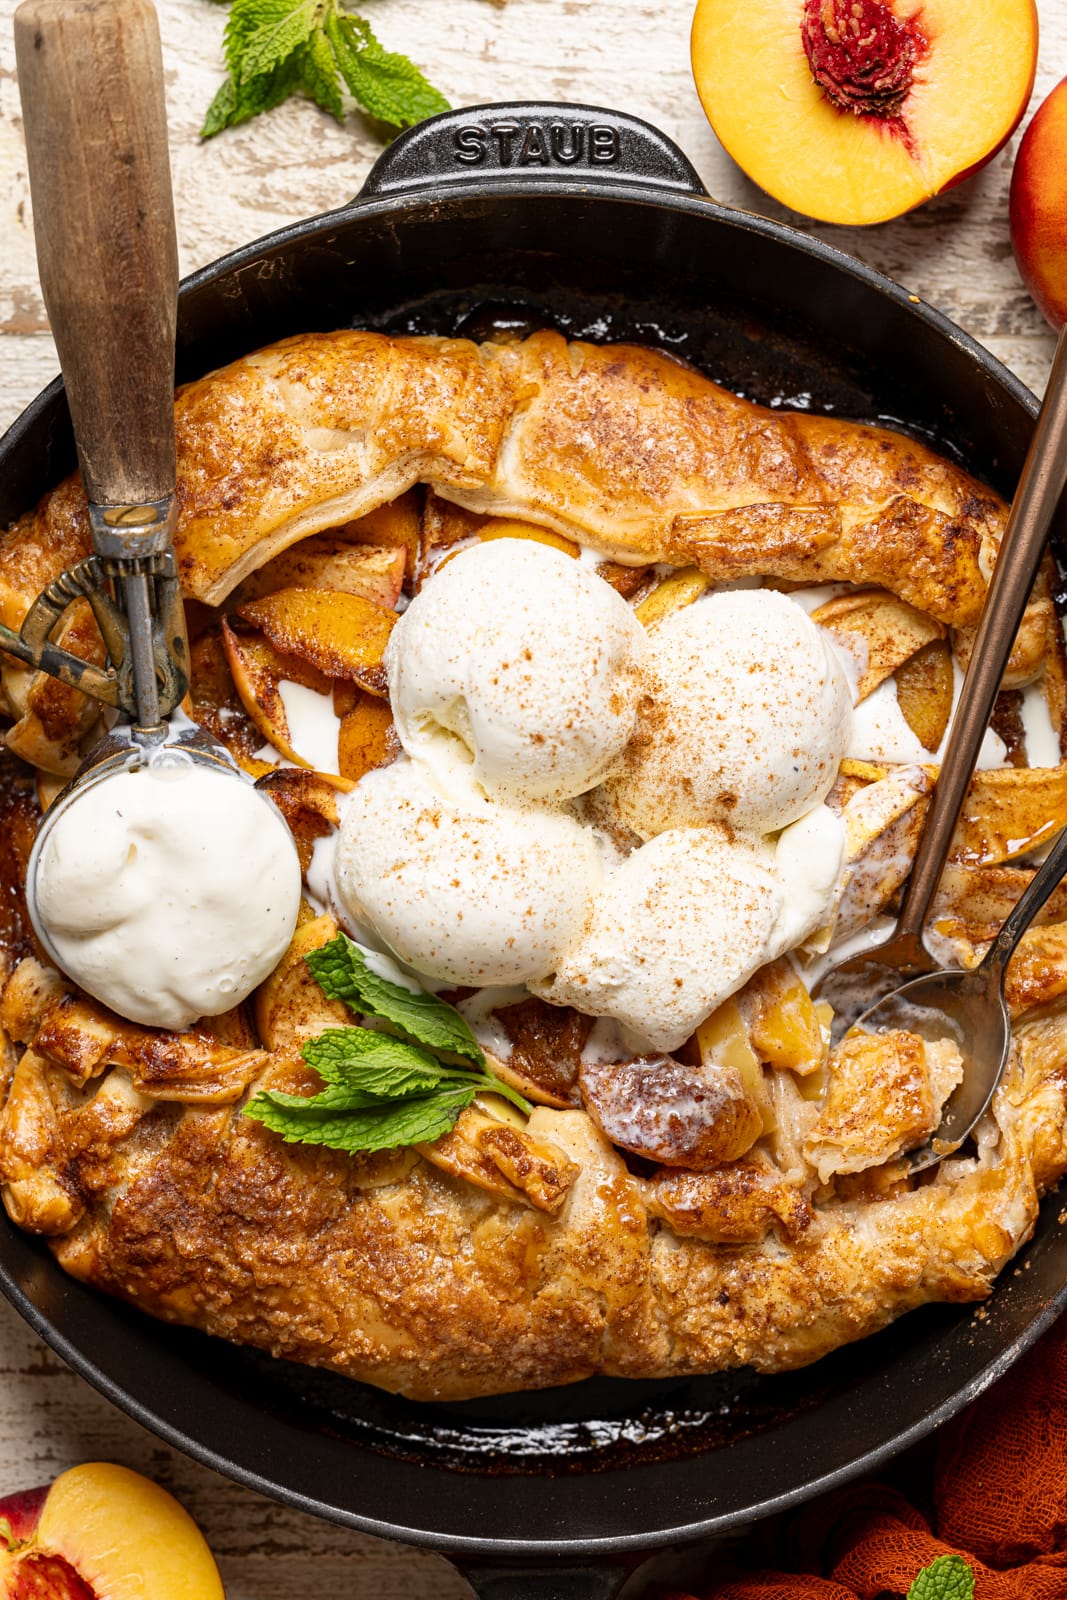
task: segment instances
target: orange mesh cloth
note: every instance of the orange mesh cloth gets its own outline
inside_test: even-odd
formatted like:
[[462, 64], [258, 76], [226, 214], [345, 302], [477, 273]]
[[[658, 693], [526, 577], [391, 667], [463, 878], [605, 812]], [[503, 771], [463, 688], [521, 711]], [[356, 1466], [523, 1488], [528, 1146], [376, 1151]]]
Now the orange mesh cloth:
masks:
[[[1010, 1372], [940, 1434], [929, 1470], [909, 1476], [909, 1489], [923, 1509], [886, 1484], [861, 1484], [821, 1499], [791, 1517], [761, 1528], [753, 1541], [753, 1569], [738, 1564], [718, 1572], [704, 1600], [886, 1600], [905, 1595], [919, 1570], [941, 1555], [959, 1552], [975, 1571], [975, 1600], [1067, 1600], [1067, 1315]], [[766, 1570], [769, 1549], [780, 1566], [793, 1570]], [[693, 1600], [675, 1591], [663, 1600]]]

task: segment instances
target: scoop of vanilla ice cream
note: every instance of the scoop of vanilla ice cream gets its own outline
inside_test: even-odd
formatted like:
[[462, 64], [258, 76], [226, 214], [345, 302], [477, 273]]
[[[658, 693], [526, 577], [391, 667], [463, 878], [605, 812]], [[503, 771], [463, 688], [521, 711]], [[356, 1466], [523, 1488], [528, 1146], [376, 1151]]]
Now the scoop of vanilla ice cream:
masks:
[[87, 992], [127, 1019], [150, 1026], [183, 1030], [198, 1017], [218, 1015], [240, 1003], [273, 969], [289, 945], [299, 911], [302, 875], [292, 838], [279, 812], [243, 778], [195, 765], [181, 752], [167, 751], [150, 765], [101, 778], [60, 813], [42, 842], [34, 873], [35, 920], [61, 967]]
[[539, 808], [520, 809], [489, 798], [470, 780], [463, 790], [452, 767], [446, 784], [423, 763], [402, 758], [363, 777], [345, 804], [334, 864], [333, 890], [340, 909], [371, 928], [400, 960], [431, 979], [474, 987], [515, 984], [542, 977], [553, 969], [563, 950], [579, 936], [603, 873], [594, 835], [565, 813]]
[[451, 559], [414, 598], [393, 631], [384, 657], [396, 729], [407, 753], [433, 764], [443, 730], [458, 737], [471, 752], [474, 776], [487, 792], [503, 799], [564, 801], [595, 786], [629, 740], [634, 728], [638, 692], [636, 670], [645, 646], [645, 633], [627, 603], [595, 572], [558, 550], [534, 541], [505, 539], [474, 546]]
[[756, 839], [715, 825], [667, 830], [640, 847], [611, 874], [595, 903], [587, 931], [558, 963], [553, 979], [529, 986], [548, 1001], [620, 1022], [633, 1048], [669, 1051], [678, 1048], [716, 1006], [743, 985], [757, 968], [781, 952], [775, 937], [784, 904], [783, 887], [775, 871], [773, 848]]
[[605, 794], [622, 821], [646, 840], [668, 829], [701, 826], [715, 820], [761, 833], [776, 832], [821, 802], [830, 788], [847, 745], [851, 722], [851, 699], [845, 677], [821, 631], [789, 597], [772, 590], [724, 591], [671, 614], [651, 632], [641, 672], [643, 689], [636, 733], [615, 773], [605, 784]]

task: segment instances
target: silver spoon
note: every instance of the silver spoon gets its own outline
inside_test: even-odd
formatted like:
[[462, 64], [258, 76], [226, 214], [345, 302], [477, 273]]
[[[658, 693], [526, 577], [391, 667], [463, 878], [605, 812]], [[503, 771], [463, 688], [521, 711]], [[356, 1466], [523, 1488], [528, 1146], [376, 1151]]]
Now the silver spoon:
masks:
[[1045, 394], [1011, 508], [926, 821], [895, 929], [886, 941], [835, 964], [819, 980], [812, 992], [828, 1000], [834, 1009], [833, 1038], [837, 1042], [857, 1014], [906, 975], [933, 971], [937, 964], [923, 944], [923, 934], [1009, 657], [1046, 548], [1047, 531], [1067, 479], [1067, 327], [1061, 332]]
[[[96, 746], [44, 816], [29, 864], [26, 896], [35, 931], [50, 956], [58, 959], [38, 906], [37, 873], [49, 835], [88, 789], [115, 775], [165, 762], [208, 768], [220, 777], [219, 807], [227, 805], [222, 782], [252, 784], [223, 745], [177, 711], [188, 684], [188, 651], [173, 547], [176, 459], [173, 407], [178, 266], [158, 21], [150, 0], [24, 0], [15, 15], [15, 40], [41, 285], [60, 359], [87, 496], [94, 555], [53, 582], [36, 601], [19, 634], [0, 629], [0, 647], [100, 699], [126, 717]], [[66, 609], [81, 597], [90, 601], [112, 663], [104, 670], [81, 662], [49, 642]]]
[[1067, 827], [1057, 837], [1051, 851], [1001, 927], [980, 964], [971, 970], [944, 969], [913, 979], [873, 1005], [856, 1022], [853, 1030], [874, 1033], [904, 1029], [932, 1043], [948, 1039], [958, 1047], [965, 1065], [964, 1076], [944, 1106], [939, 1127], [927, 1143], [904, 1156], [912, 1171], [921, 1171], [958, 1149], [987, 1109], [1007, 1065], [1011, 1046], [1010, 1019], [1003, 991], [1006, 967], [1022, 936], [1067, 872]]

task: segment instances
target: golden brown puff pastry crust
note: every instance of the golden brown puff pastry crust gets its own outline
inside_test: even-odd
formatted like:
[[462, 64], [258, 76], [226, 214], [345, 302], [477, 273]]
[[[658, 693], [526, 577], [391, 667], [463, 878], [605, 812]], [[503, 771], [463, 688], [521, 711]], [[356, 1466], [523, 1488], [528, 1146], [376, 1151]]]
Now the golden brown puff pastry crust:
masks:
[[[843, 580], [884, 585], [946, 624], [963, 627], [977, 619], [1004, 518], [1004, 504], [968, 474], [900, 434], [835, 419], [754, 407], [668, 356], [637, 347], [567, 343], [558, 333], [540, 332], [517, 344], [342, 332], [296, 336], [186, 386], [176, 398], [179, 521], [176, 541], [185, 593], [216, 605], [252, 570], [302, 537], [362, 515], [419, 482], [471, 510], [539, 522], [626, 563], [696, 564], [716, 579], [758, 573], [805, 581]], [[59, 569], [89, 550], [82, 491], [72, 482], [62, 486], [0, 542], [0, 579], [31, 598]]]
[[[117, 1067], [103, 1073], [93, 1096], [74, 1091], [43, 1031], [58, 1029], [54, 989], [15, 1072], [0, 1128], [7, 1207], [23, 1225], [49, 1234], [57, 1258], [70, 1273], [160, 1317], [425, 1399], [447, 1399], [569, 1382], [596, 1372], [641, 1377], [715, 1370], [745, 1363], [770, 1372], [802, 1365], [929, 1300], [978, 1300], [1034, 1225], [1039, 1192], [1067, 1166], [1062, 1016], [1039, 1019], [1020, 1029], [1017, 1055], [972, 1159], [945, 1162], [932, 1183], [809, 1206], [794, 1192], [788, 1214], [760, 1168], [747, 1162], [709, 1175], [714, 1188], [731, 1169], [740, 1182], [733, 1234], [720, 1192], [714, 1197], [719, 1243], [687, 1235], [663, 1222], [662, 1183], [634, 1177], [582, 1111], [536, 1108], [529, 1130], [578, 1169], [557, 1215], [494, 1197], [433, 1167], [410, 1150], [360, 1158], [283, 1143], [226, 1104], [179, 1105], [138, 1095]], [[251, 1085], [298, 1092], [312, 1081], [299, 1060], [275, 1055]], [[785, 1225], [753, 1235], [749, 1225], [760, 1195], [747, 1174], [763, 1184], [762, 1208]], [[235, 1102], [249, 1059], [234, 1045]]]

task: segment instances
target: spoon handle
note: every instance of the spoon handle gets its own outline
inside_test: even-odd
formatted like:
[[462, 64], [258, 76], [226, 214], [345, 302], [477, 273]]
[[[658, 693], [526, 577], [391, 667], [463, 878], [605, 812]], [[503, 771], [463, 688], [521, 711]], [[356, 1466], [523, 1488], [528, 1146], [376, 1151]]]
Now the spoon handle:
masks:
[[63, 372], [88, 499], [100, 506], [138, 506], [172, 497], [175, 484], [173, 400], [178, 261], [171, 194], [161, 53], [155, 10], [148, 0], [25, 0], [15, 14], [14, 30], [41, 285]]
[[939, 881], [1018, 629], [1044, 553], [1048, 528], [1067, 479], [1067, 326], [1060, 335], [1042, 407], [1038, 417], [1007, 522], [923, 834], [898, 921], [897, 937], [908, 935], [920, 939]]
[[999, 982], [1010, 958], [1020, 940], [1042, 907], [1067, 874], [1067, 827], [1057, 835], [1051, 850], [1002, 926], [976, 971], [986, 978], [992, 977]]

